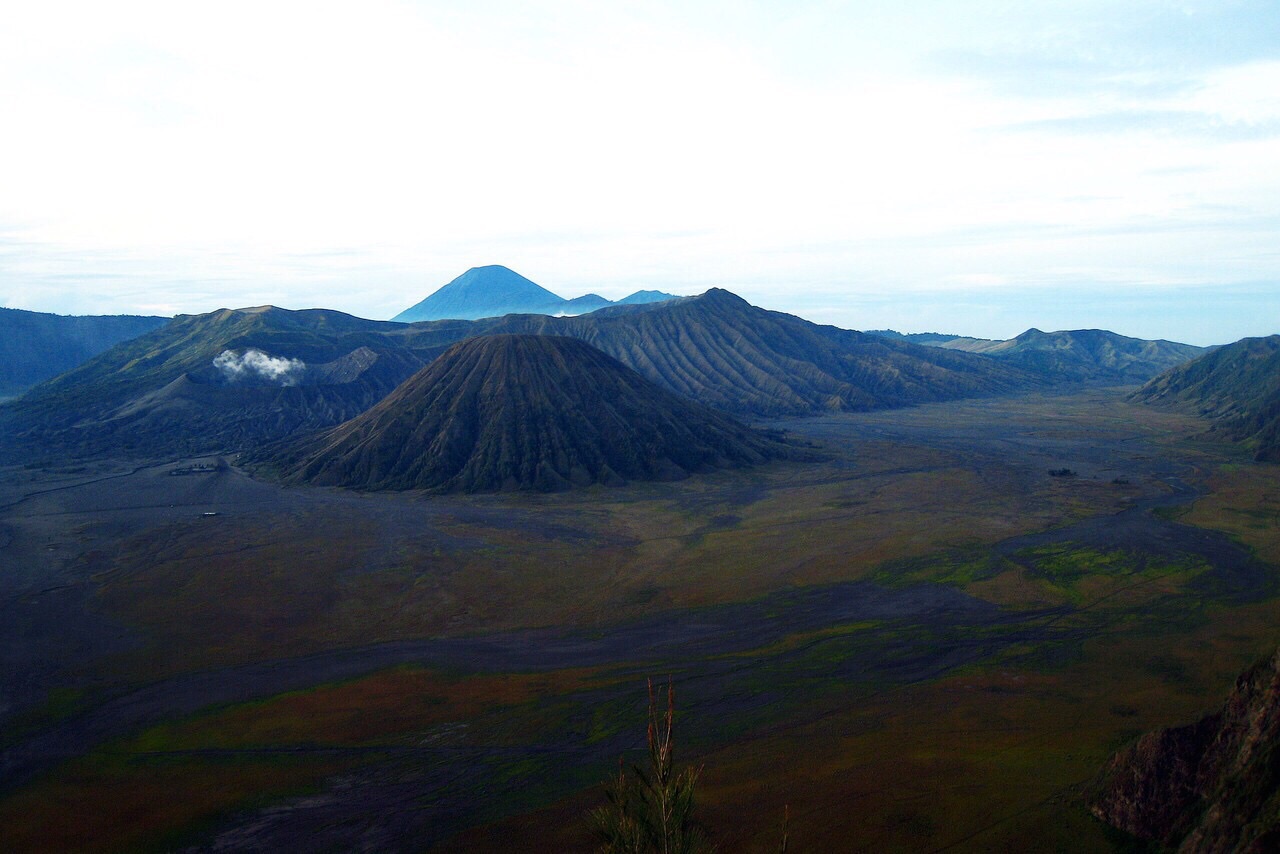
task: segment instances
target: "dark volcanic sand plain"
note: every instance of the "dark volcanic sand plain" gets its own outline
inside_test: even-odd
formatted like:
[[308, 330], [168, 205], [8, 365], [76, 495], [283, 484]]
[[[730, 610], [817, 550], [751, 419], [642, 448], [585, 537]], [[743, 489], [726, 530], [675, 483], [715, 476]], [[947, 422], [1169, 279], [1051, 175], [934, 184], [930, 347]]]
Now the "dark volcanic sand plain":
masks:
[[974, 401], [777, 423], [821, 458], [653, 484], [562, 493], [433, 497], [284, 487], [254, 480], [221, 459], [90, 464], [53, 472], [12, 469], [0, 476], [0, 770], [0, 840], [7, 849], [588, 850], [583, 811], [602, 801], [598, 783], [643, 744], [645, 678], [675, 680], [682, 757], [703, 765], [701, 811], [722, 850], [775, 850], [783, 806], [790, 805], [794, 850], [985, 849], [1046, 843], [1080, 851], [1121, 844], [1083, 810], [1079, 793], [1108, 753], [1135, 732], [1187, 720], [1218, 702], [1237, 670], [1280, 640], [1276, 560], [1280, 553], [1280, 476], [1230, 447], [1199, 440], [1204, 422], [1126, 403], [1120, 390], [1066, 396]]

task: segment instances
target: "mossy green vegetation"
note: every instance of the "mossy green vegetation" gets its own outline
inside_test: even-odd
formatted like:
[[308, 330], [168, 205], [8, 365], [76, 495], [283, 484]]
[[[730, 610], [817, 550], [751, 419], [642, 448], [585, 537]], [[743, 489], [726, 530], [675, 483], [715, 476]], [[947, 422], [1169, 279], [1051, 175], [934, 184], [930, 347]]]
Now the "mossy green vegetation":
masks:
[[1130, 591], [1139, 596], [1144, 595], [1138, 588], [1146, 588], [1146, 595], [1155, 594], [1150, 582], [1161, 581], [1159, 592], [1166, 592], [1170, 586], [1180, 586], [1211, 568], [1203, 559], [1192, 556], [1177, 558], [1150, 555], [1127, 549], [1102, 550], [1070, 543], [1063, 543], [1024, 550], [1014, 555], [1013, 559], [1025, 567], [1027, 576], [1041, 584], [1050, 595], [1076, 606], [1088, 605], [1095, 606], [1105, 605], [1107, 599]]
[[890, 586], [903, 586], [911, 584], [928, 583], [946, 584], [964, 588], [975, 582], [988, 580], [1014, 568], [1014, 564], [1007, 559], [987, 548], [972, 546], [967, 548], [948, 551], [905, 560], [890, 561], [882, 564], [868, 579]]

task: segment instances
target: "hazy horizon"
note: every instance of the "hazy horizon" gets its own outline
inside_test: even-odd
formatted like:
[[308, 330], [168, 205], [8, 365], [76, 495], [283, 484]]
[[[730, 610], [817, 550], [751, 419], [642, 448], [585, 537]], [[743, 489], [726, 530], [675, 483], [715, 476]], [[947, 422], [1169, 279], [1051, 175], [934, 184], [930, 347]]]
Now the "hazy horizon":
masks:
[[883, 10], [852, 3], [636, 3], [621, 9], [574, 2], [480, 3], [269, 4], [45, 3], [14, 8], [0, 43], [0, 104], [13, 131], [0, 141], [0, 306], [66, 314], [177, 314], [265, 304], [331, 308], [374, 319], [393, 317], [473, 266], [502, 263], [565, 298], [593, 292], [614, 300], [642, 288], [689, 295], [722, 286], [758, 305], [845, 327], [1009, 338], [1027, 329], [1106, 328], [1128, 336], [1213, 345], [1275, 332], [1280, 310], [1280, 173], [1280, 11], [1265, 2], [1053, 2], [1030, 5], [912, 1]]
[[[903, 328], [884, 326], [863, 326], [857, 327], [845, 326], [858, 331], [897, 332], [906, 335], [921, 333], [949, 334], [976, 338], [993, 337], [978, 335], [967, 331], [947, 328]], [[1032, 324], [1007, 335], [995, 337], [994, 340], [1006, 340], [1011, 339], [1033, 328], [1037, 328], [1044, 332], [1071, 331], [1086, 329], [1102, 329], [1131, 337], [1145, 337], [1143, 336], [1129, 335], [1122, 329], [1117, 329], [1105, 326], [1088, 326], [1064, 327], [1041, 324]], [[1178, 342], [1206, 346], [1225, 345], [1241, 339], [1234, 339], [1230, 341], [1212, 341], [1207, 343], [1187, 340]], [[277, 306], [291, 310], [326, 309], [331, 307], [320, 305], [300, 305], [295, 307]], [[244, 310], [258, 308], [262, 306], [240, 306], [227, 305], [209, 310], [230, 309]], [[823, 322], [807, 316], [797, 310], [785, 312], [816, 322]], [[1153, 340], [1179, 340], [1163, 336], [1145, 336]], [[355, 316], [373, 320], [385, 320], [390, 318], [374, 318], [356, 314]], [[583, 294], [556, 294], [569, 299]], [[673, 294], [673, 296], [695, 296], [699, 294]], [[178, 312], [175, 316], [183, 314], [193, 314], [201, 312]], [[629, 295], [634, 292], [618, 295], [615, 300]], [[1242, 336], [1245, 337], [1266, 337], [1267, 332], [1260, 336]], [[263, 305], [275, 305], [272, 303], [264, 303]], [[103, 316], [100, 311], [96, 316]], [[35, 309], [19, 309], [31, 311]], [[5, 305], [0, 308], [10, 308]], [[770, 306], [760, 306], [766, 309]], [[45, 312], [57, 314], [59, 312]], [[82, 314], [72, 316], [86, 316]], [[770, 310], [783, 310], [774, 308]]]

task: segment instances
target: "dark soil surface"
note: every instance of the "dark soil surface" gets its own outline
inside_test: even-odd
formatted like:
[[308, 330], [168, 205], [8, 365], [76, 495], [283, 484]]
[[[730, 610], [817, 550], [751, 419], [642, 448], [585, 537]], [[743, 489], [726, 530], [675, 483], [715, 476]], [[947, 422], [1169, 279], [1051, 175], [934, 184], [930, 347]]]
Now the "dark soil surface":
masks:
[[[498, 500], [462, 503], [278, 486], [252, 480], [216, 458], [116, 469], [108, 465], [56, 473], [11, 469], [0, 478], [0, 722], [18, 720], [57, 687], [85, 692], [85, 707], [30, 733], [15, 727], [0, 743], [0, 795], [60, 762], [161, 720], [411, 663], [461, 673], [508, 673], [598, 667], [618, 677], [610, 686], [559, 698], [555, 718], [530, 725], [528, 709], [498, 711], [427, 734], [415, 745], [347, 751], [371, 753], [362, 768], [329, 783], [324, 792], [238, 815], [222, 823], [197, 850], [392, 850], [440, 846], [458, 831], [548, 802], [598, 782], [619, 754], [642, 746], [643, 678], [671, 675], [690, 723], [684, 737], [694, 752], [743, 733], [822, 716], [831, 685], [869, 695], [944, 675], [1016, 648], [1070, 647], [1102, 626], [1070, 618], [1072, 607], [1005, 609], [937, 583], [887, 587], [864, 581], [784, 589], [748, 602], [673, 610], [609, 625], [534, 629], [374, 644], [178, 675], [145, 684], [123, 682], [93, 664], [143, 642], [142, 635], [94, 607], [97, 579], [124, 538], [172, 521], [208, 523], [211, 539], [237, 520], [325, 505], [369, 521], [393, 550], [398, 537], [455, 537], [438, 522], [466, 517], [500, 529], [537, 518], [528, 511], [514, 514]], [[993, 551], [1015, 562], [1029, 550], [1057, 544], [1204, 560], [1213, 568], [1195, 580], [1202, 592], [1232, 602], [1274, 595], [1273, 571], [1223, 535], [1178, 524], [1150, 511], [1190, 501], [1199, 493], [1193, 464], [1166, 456], [1121, 423], [1082, 427], [1070, 419], [1002, 419], [999, 402], [979, 402], [773, 424], [837, 454], [873, 442], [909, 443], [963, 455], [973, 471], [1038, 484], [1051, 469], [1069, 468], [1082, 480], [1132, 479], [1146, 485], [1145, 495], [1119, 514], [1091, 516], [1053, 530], [1008, 538]], [[618, 730], [589, 737], [593, 709], [634, 710]], [[707, 518], [707, 533], [734, 527], [738, 518], [722, 514]], [[192, 462], [212, 465], [213, 472], [171, 474]], [[760, 485], [743, 484], [744, 501], [756, 500]]]

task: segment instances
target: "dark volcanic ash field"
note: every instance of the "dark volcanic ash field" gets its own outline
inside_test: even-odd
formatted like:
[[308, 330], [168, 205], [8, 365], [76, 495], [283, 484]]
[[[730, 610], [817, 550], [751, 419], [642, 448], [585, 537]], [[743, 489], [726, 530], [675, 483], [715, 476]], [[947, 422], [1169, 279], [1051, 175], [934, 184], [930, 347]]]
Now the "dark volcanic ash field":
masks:
[[[0, 679], [3, 796], [11, 806], [52, 787], [94, 804], [93, 762], [105, 767], [146, 732], [270, 708], [282, 694], [325, 691], [381, 673], [440, 673], [454, 679], [585, 673], [577, 683], [520, 701], [478, 701], [453, 721], [391, 724], [357, 740], [210, 742], [175, 737], [127, 771], [145, 777], [148, 761], [316, 763], [305, 793], [267, 787], [266, 805], [251, 789], [192, 816], [131, 834], [107, 822], [120, 845], [309, 850], [493, 844], [479, 829], [519, 825], [526, 841], [557, 838], [555, 807], [602, 780], [620, 754], [641, 745], [644, 678], [673, 676], [686, 720], [683, 741], [694, 755], [734, 757], [734, 746], [835, 722], [903, 692], [939, 690], [974, 673], [1055, 674], [1093, 666], [1100, 644], [1206, 631], [1233, 609], [1266, 608], [1276, 594], [1276, 569], [1224, 534], [1176, 522], [1178, 510], [1203, 493], [1212, 467], [1237, 464], [1228, 450], [1191, 441], [1199, 422], [1126, 406], [1114, 392], [960, 403], [774, 424], [820, 450], [819, 459], [657, 484], [561, 494], [442, 497], [283, 487], [254, 479], [217, 457], [42, 472], [10, 468], [0, 479]], [[1217, 643], [1212, 663], [1153, 661], [1146, 693], [1183, 692], [1249, 658], [1262, 640], [1237, 619], [1236, 641]], [[1004, 839], [1048, 809], [1009, 803], [1002, 819], [974, 830], [912, 807], [930, 846]], [[1081, 754], [1158, 714], [1153, 699], [1079, 749]], [[773, 803], [774, 795], [731, 793], [709, 774], [710, 804]], [[886, 819], [861, 829], [865, 838], [920, 841]], [[791, 800], [800, 814], [822, 812], [821, 799], [801, 785]], [[752, 836], [749, 822], [720, 838], [733, 847]], [[821, 761], [793, 755], [781, 761], [794, 774]]]

